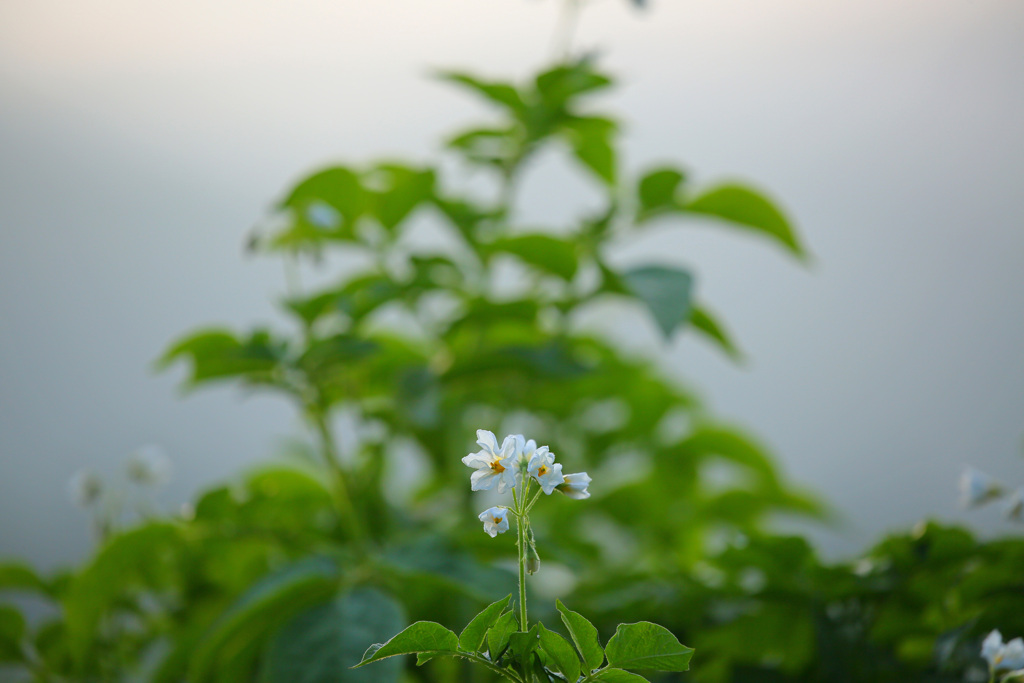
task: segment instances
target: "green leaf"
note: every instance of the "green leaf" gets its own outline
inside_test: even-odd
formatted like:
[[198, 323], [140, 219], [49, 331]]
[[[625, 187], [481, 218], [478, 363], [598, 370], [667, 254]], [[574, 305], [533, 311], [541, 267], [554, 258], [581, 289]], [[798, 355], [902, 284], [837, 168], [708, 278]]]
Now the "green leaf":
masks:
[[493, 251], [512, 253], [529, 264], [556, 275], [566, 280], [571, 280], [577, 271], [578, 264], [575, 245], [568, 241], [542, 234], [528, 234], [499, 239], [488, 247]]
[[459, 644], [462, 649], [473, 652], [479, 650], [483, 643], [488, 630], [492, 627], [509, 603], [512, 597], [511, 593], [510, 595], [489, 605], [472, 619], [459, 636]]
[[615, 668], [606, 668], [594, 676], [591, 680], [598, 681], [605, 683], [647, 683], [647, 679], [639, 675]]
[[675, 169], [669, 168], [655, 169], [648, 173], [640, 180], [637, 193], [639, 202], [637, 214], [637, 222], [642, 222], [660, 213], [673, 210], [679, 208], [678, 189], [685, 177], [683, 173]]
[[562, 674], [567, 681], [576, 681], [580, 674], [580, 660], [572, 646], [562, 637], [556, 633], [548, 630], [539, 623], [540, 648], [550, 657], [549, 667]]
[[351, 236], [351, 226], [367, 208], [368, 197], [357, 174], [348, 168], [340, 167], [333, 167], [315, 173], [302, 180], [281, 203], [282, 208], [290, 208], [296, 210], [304, 210], [316, 202], [321, 202], [335, 209], [342, 217], [349, 228], [347, 233]]
[[263, 658], [261, 683], [368, 683], [397, 681], [403, 668], [401, 660], [392, 659], [371, 669], [353, 669], [361, 660], [366, 642], [383, 640], [400, 628], [405, 619], [402, 608], [394, 599], [374, 589], [359, 588], [328, 603], [316, 606], [298, 615], [284, 626], [270, 641]]
[[665, 337], [669, 339], [675, 329], [690, 316], [691, 306], [691, 294], [693, 279], [689, 272], [672, 268], [657, 266], [645, 266], [627, 271], [620, 276], [623, 287], [630, 293], [644, 302], [651, 312]]
[[762, 195], [748, 188], [738, 185], [723, 185], [708, 191], [687, 204], [684, 209], [689, 212], [716, 217], [745, 228], [766, 235], [780, 243], [794, 254], [801, 257], [805, 254], [793, 230], [785, 216], [772, 202]]
[[539, 632], [542, 627], [539, 622], [527, 632], [517, 631], [510, 633], [508, 647], [512, 658], [519, 663], [520, 668], [524, 671], [528, 671], [531, 667], [532, 654], [537, 650], [540, 644], [540, 637]]
[[605, 88], [611, 85], [612, 81], [609, 77], [594, 70], [592, 58], [584, 57], [574, 62], [558, 66], [539, 75], [535, 80], [535, 84], [537, 91], [548, 106], [555, 108], [560, 108], [566, 106], [572, 98], [582, 94]]
[[523, 111], [525, 107], [522, 97], [514, 86], [506, 83], [485, 81], [465, 73], [457, 72], [440, 72], [439, 77], [444, 80], [463, 86], [475, 92], [491, 102], [502, 106], [516, 113]]
[[249, 589], [212, 625], [191, 657], [188, 680], [194, 682], [219, 680], [223, 669], [237, 667], [241, 658], [255, 658], [259, 651], [246, 648], [247, 644], [260, 643], [275, 630], [283, 626], [301, 611], [320, 602], [337, 590], [340, 575], [338, 566], [330, 559], [322, 557], [314, 557], [296, 562], [266, 576]]
[[600, 642], [598, 630], [591, 622], [581, 615], [568, 609], [562, 602], [556, 599], [556, 607], [559, 612], [572, 640], [581, 656], [587, 671], [597, 669], [604, 663], [604, 652]]
[[577, 159], [608, 185], [615, 185], [617, 173], [616, 153], [612, 143], [612, 137], [617, 128], [616, 122], [600, 117], [574, 117], [563, 124], [566, 137], [570, 144]]
[[492, 660], [496, 660], [508, 646], [510, 635], [515, 632], [518, 626], [517, 618], [513, 610], [500, 616], [493, 626], [488, 630], [486, 638], [488, 651]]
[[430, 201], [433, 197], [435, 177], [431, 169], [418, 169], [392, 164], [385, 164], [378, 166], [366, 175], [366, 185], [371, 188], [373, 213], [382, 226], [391, 231], [409, 215], [420, 204]]
[[46, 582], [30, 566], [20, 563], [2, 563], [0, 567], [0, 591], [19, 590], [47, 593], [48, 589]]
[[667, 671], [675, 672], [688, 670], [693, 649], [682, 645], [669, 630], [659, 625], [648, 622], [639, 622], [631, 624], [620, 624], [608, 644], [606, 650], [609, 666], [616, 668]]
[[690, 314], [689, 323], [694, 329], [713, 341], [729, 356], [734, 360], [741, 360], [743, 355], [721, 323], [705, 308], [698, 306], [694, 306]]
[[254, 383], [267, 383], [272, 382], [285, 354], [285, 343], [272, 339], [268, 331], [259, 330], [252, 333], [248, 339], [240, 339], [228, 330], [211, 329], [197, 332], [177, 342], [157, 361], [157, 369], [163, 369], [180, 359], [190, 359], [192, 368], [187, 384], [192, 387], [211, 381], [238, 377]]
[[7, 605], [0, 605], [0, 664], [7, 662], [16, 662], [23, 661], [24, 657], [21, 647], [21, 642], [26, 634], [26, 623], [20, 611]]
[[420, 621], [413, 624], [377, 648], [376, 644], [366, 651], [361, 662], [357, 666], [361, 666], [390, 657], [408, 654], [425, 653], [458, 656], [459, 639], [454, 633], [436, 622]]

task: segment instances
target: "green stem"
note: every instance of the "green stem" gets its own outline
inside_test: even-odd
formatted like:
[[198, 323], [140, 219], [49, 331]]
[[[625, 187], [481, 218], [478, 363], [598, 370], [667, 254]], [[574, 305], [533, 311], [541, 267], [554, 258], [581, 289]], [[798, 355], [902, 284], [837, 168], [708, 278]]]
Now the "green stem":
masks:
[[525, 515], [518, 515], [517, 519], [519, 574], [519, 591], [520, 613], [520, 631], [527, 631], [527, 612], [525, 586], [525, 555], [526, 533], [527, 520]]
[[474, 653], [467, 653], [461, 656], [465, 656], [472, 661], [482, 664], [497, 673], [518, 683], [522, 683], [522, 680], [510, 670], [498, 666], [489, 660]]
[[320, 439], [325, 461], [333, 476], [335, 495], [339, 510], [357, 547], [362, 549], [365, 543], [365, 534], [355, 508], [346, 480], [346, 474], [342, 465], [335, 441], [323, 411], [315, 408], [309, 411]]

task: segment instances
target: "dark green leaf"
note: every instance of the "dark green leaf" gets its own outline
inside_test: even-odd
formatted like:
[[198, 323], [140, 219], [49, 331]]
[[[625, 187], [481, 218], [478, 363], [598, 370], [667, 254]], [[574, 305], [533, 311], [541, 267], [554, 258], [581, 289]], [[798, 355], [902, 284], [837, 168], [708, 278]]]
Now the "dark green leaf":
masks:
[[549, 656], [549, 667], [563, 675], [567, 681], [576, 681], [580, 674], [580, 660], [571, 644], [558, 634], [548, 630], [538, 623], [541, 649]]
[[540, 637], [539, 632], [542, 627], [539, 622], [527, 632], [517, 631], [510, 633], [508, 645], [510, 656], [519, 663], [520, 668], [525, 671], [529, 670], [531, 661], [534, 653], [540, 645]]
[[407, 654], [428, 653], [443, 655], [458, 655], [459, 639], [453, 632], [434, 622], [420, 621], [411, 625], [379, 647], [372, 646], [364, 655], [362, 661], [356, 666], [361, 666], [390, 657]]
[[772, 202], [762, 195], [748, 188], [738, 185], [722, 185], [703, 194], [687, 204], [685, 208], [688, 212], [717, 217], [750, 230], [764, 234], [779, 242], [798, 257], [805, 255], [791, 226], [783, 214]]
[[647, 266], [626, 271], [620, 277], [625, 289], [645, 303], [650, 310], [666, 338], [670, 337], [675, 329], [690, 316], [691, 302], [692, 277], [689, 272], [672, 268], [657, 266]]
[[188, 679], [193, 682], [220, 680], [224, 667], [235, 668], [243, 658], [255, 658], [259, 651], [247, 648], [245, 644], [260, 643], [275, 630], [283, 626], [302, 610], [320, 602], [335, 592], [339, 583], [339, 568], [333, 561], [322, 557], [313, 557], [289, 565], [267, 576], [243, 594], [217, 621], [208, 631], [191, 657]]
[[554, 274], [566, 280], [571, 280], [576, 272], [578, 264], [575, 245], [568, 241], [542, 234], [528, 234], [499, 239], [489, 246], [490, 250], [510, 253], [515, 255], [527, 263]]
[[496, 660], [508, 645], [510, 635], [515, 632], [518, 626], [518, 620], [513, 610], [500, 616], [493, 626], [488, 630], [486, 638], [489, 653], [492, 660]]
[[0, 591], [16, 590], [43, 593], [47, 593], [47, 584], [29, 565], [18, 563], [5, 563], [0, 565]]
[[605, 683], [647, 683], [647, 679], [637, 674], [614, 668], [608, 668], [603, 670], [591, 679]]
[[675, 672], [688, 670], [693, 649], [682, 645], [669, 630], [659, 625], [648, 622], [639, 622], [631, 624], [620, 624], [608, 644], [606, 650], [609, 666], [616, 668], [667, 671]]
[[261, 683], [372, 683], [398, 680], [403, 667], [401, 660], [393, 659], [370, 669], [353, 669], [361, 660], [366, 642], [385, 639], [399, 629], [405, 618], [401, 607], [390, 597], [374, 589], [359, 588], [328, 603], [316, 606], [296, 616], [273, 637], [264, 655]]
[[229, 331], [216, 329], [200, 331], [177, 342], [157, 361], [157, 367], [163, 369], [180, 359], [190, 359], [192, 368], [188, 385], [195, 386], [209, 381], [227, 379], [234, 377], [261, 383], [272, 382], [284, 356], [285, 348], [284, 343], [273, 339], [267, 331], [256, 331], [247, 339], [240, 339]]
[[22, 661], [24, 657], [21, 646], [21, 642], [26, 635], [26, 626], [24, 618], [18, 609], [5, 605], [0, 605], [0, 663]]
[[560, 601], [556, 600], [556, 607], [559, 612], [572, 640], [581, 656], [587, 671], [599, 668], [604, 663], [604, 652], [600, 642], [598, 631], [591, 622], [581, 615], [568, 609]]
[[512, 597], [510, 595], [489, 605], [472, 619], [459, 636], [459, 644], [462, 649], [473, 652], [479, 650], [483, 643], [487, 632], [495, 623], [509, 603]]
[[734, 360], [742, 359], [742, 354], [720, 322], [706, 309], [695, 305], [690, 314], [689, 323], [697, 330], [713, 341]]

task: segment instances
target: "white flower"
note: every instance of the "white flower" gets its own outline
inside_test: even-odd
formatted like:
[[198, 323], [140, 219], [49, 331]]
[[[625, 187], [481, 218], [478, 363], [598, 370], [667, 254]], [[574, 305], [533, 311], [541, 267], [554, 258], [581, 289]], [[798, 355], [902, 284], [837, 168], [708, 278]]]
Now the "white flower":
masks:
[[550, 453], [547, 446], [541, 446], [534, 451], [528, 462], [528, 473], [537, 480], [545, 494], [550, 495], [556, 486], [563, 483], [565, 479], [561, 471], [562, 465], [554, 462], [554, 454]]
[[555, 488], [570, 498], [580, 500], [589, 498], [590, 494], [587, 488], [589, 484], [592, 480], [586, 472], [570, 473], [564, 475], [564, 482]]
[[495, 435], [488, 430], [477, 430], [477, 442], [481, 447], [480, 451], [465, 456], [461, 462], [478, 470], [471, 475], [471, 488], [475, 491], [493, 489], [496, 484], [498, 493], [503, 493], [508, 489], [516, 486], [516, 478], [517, 442], [515, 436], [507, 436], [499, 448]]
[[87, 507], [98, 500], [103, 490], [103, 483], [95, 473], [87, 469], [82, 469], [74, 474], [68, 483], [68, 492], [70, 497], [75, 504], [81, 507]]
[[491, 507], [478, 515], [478, 519], [482, 521], [484, 525], [484, 531], [493, 538], [499, 533], [503, 533], [509, 530], [509, 522], [507, 517], [508, 509], [501, 507]]
[[973, 507], [979, 505], [999, 496], [1002, 491], [1000, 486], [988, 475], [971, 467], [966, 467], [961, 475], [960, 482], [961, 503], [965, 507]]
[[161, 485], [169, 481], [171, 477], [172, 464], [159, 446], [153, 445], [147, 445], [140, 448], [129, 456], [126, 468], [128, 478], [140, 485], [149, 485], [156, 486]]
[[1011, 496], [1008, 501], [1005, 510], [1006, 517], [1011, 520], [1020, 521], [1024, 521], [1024, 488], [1018, 488]]
[[993, 630], [983, 641], [981, 652], [982, 656], [987, 660], [991, 671], [1018, 669], [1024, 668], [1024, 639], [1017, 637], [1004, 645], [1001, 633], [997, 630]]

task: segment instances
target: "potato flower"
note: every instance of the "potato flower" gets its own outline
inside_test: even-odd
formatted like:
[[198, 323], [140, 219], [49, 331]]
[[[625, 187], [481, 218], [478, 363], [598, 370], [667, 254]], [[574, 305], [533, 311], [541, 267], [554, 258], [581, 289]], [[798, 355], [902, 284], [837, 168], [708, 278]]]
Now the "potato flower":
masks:
[[496, 486], [499, 494], [517, 485], [517, 461], [519, 457], [516, 437], [508, 435], [499, 448], [495, 435], [488, 430], [477, 430], [477, 442], [482, 450], [463, 457], [461, 462], [477, 470], [471, 475], [471, 487], [472, 491], [489, 490]]
[[992, 630], [982, 643], [981, 655], [987, 660], [991, 672], [1024, 669], [1024, 639], [1018, 637], [1004, 644], [1000, 631]]
[[960, 482], [961, 501], [963, 506], [967, 508], [977, 506], [1001, 495], [1002, 490], [998, 483], [985, 473], [971, 467], [966, 467], [961, 475]]
[[557, 486], [564, 483], [565, 479], [561, 471], [562, 467], [561, 463], [554, 463], [554, 456], [546, 446], [541, 446], [534, 451], [529, 460], [527, 470], [530, 476], [534, 477], [540, 485], [544, 493], [550, 495]]
[[492, 507], [477, 515], [484, 525], [484, 531], [493, 538], [499, 533], [503, 533], [509, 530], [509, 522], [507, 516], [508, 510], [503, 507]]
[[555, 487], [562, 493], [571, 499], [582, 500], [590, 497], [590, 493], [587, 489], [589, 484], [592, 480], [586, 472], [570, 473], [564, 475], [564, 482]]

